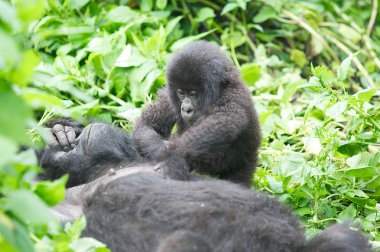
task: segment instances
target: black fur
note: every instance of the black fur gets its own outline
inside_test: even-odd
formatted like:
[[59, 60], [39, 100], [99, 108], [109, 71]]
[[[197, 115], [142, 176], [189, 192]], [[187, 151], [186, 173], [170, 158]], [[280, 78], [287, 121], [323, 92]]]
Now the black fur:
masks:
[[[122, 176], [110, 181], [110, 176], [106, 176], [106, 182], [102, 183], [95, 190], [96, 184], [89, 187], [95, 192], [85, 199], [84, 213], [87, 220], [87, 226], [84, 235], [93, 237], [107, 244], [112, 251], [165, 251], [211, 251], [228, 251], [278, 252], [282, 251], [297, 252], [307, 251], [311, 252], [322, 251], [326, 252], [345, 251], [349, 252], [360, 251], [367, 252], [371, 251], [368, 241], [357, 229], [351, 229], [347, 224], [340, 224], [330, 227], [307, 243], [304, 238], [304, 230], [300, 227], [298, 219], [290, 210], [271, 197], [253, 190], [249, 190], [227, 181], [213, 180], [189, 181], [185, 182], [165, 179], [158, 173], [146, 171], [146, 166], [141, 172]], [[188, 250], [192, 248], [200, 247], [204, 250]], [[170, 237], [176, 237], [180, 239], [175, 242]]]
[[[177, 159], [176, 155], [184, 159], [188, 165], [174, 167], [182, 170], [179, 174], [186, 174], [188, 169], [247, 185], [251, 184], [251, 177], [257, 163], [257, 153], [260, 143], [260, 127], [250, 93], [242, 81], [236, 68], [228, 58], [216, 46], [208, 42], [200, 41], [191, 44], [175, 54], [169, 63], [167, 69], [167, 87], [159, 93], [158, 99], [145, 109], [133, 132], [133, 138], [141, 155], [150, 160], [166, 160], [168, 164], [172, 163], [171, 158]], [[181, 115], [181, 102], [177, 94], [177, 89], [194, 90], [200, 93], [199, 101], [197, 105], [194, 120], [190, 122], [186, 122]], [[164, 171], [170, 177], [172, 166], [164, 165]], [[172, 128], [176, 123], [177, 131], [176, 135], [171, 135]]]

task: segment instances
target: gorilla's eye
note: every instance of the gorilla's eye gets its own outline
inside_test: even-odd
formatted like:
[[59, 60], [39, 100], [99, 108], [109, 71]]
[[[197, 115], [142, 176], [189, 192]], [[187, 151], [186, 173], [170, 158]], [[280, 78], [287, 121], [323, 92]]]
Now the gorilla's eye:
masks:
[[194, 90], [190, 92], [190, 97], [193, 98], [198, 98], [198, 92]]
[[178, 96], [183, 97], [185, 96], [185, 92], [181, 89], [177, 89], [177, 92]]

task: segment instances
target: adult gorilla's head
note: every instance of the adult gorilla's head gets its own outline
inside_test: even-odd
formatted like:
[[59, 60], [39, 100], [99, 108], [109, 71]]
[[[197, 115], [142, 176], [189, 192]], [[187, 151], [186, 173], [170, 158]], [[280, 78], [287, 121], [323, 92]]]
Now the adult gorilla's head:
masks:
[[230, 78], [232, 72], [234, 77], [236, 70], [232, 63], [220, 49], [215, 45], [209, 42], [199, 41], [190, 44], [174, 54], [167, 67], [167, 79], [170, 98], [178, 115], [180, 114], [186, 123], [190, 123], [197, 119], [205, 108], [216, 102], [222, 89], [229, 83], [231, 83]]

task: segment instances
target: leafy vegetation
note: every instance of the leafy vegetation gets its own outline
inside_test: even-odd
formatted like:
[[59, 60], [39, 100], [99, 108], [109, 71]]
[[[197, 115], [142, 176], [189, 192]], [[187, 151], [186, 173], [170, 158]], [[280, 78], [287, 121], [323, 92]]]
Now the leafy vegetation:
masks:
[[242, 77], [250, 88], [260, 114], [263, 136], [259, 168], [254, 177], [255, 188], [268, 191], [293, 208], [301, 218], [310, 235], [336, 221], [352, 220], [361, 224], [376, 247], [379, 241], [380, 157], [380, 30], [373, 28], [379, 25], [378, 0], [338, 1], [315, 0], [311, 1], [293, 0], [250, 1], [246, 0], [189, 1], [177, 0], [103, 1], [75, 0], [0, 0], [0, 193], [4, 196], [0, 200], [0, 247], [5, 251], [107, 251], [104, 245], [92, 239], [78, 237], [85, 224], [83, 219], [62, 228], [47, 209], [63, 199], [66, 176], [55, 182], [32, 182], [39, 170], [33, 151], [19, 151], [20, 146], [42, 146], [46, 136], [42, 124], [53, 116], [70, 116], [82, 121], [89, 117], [130, 130], [143, 107], [155, 97], [157, 89], [165, 85], [165, 65], [172, 52], [192, 41], [202, 38], [219, 43], [241, 69]]

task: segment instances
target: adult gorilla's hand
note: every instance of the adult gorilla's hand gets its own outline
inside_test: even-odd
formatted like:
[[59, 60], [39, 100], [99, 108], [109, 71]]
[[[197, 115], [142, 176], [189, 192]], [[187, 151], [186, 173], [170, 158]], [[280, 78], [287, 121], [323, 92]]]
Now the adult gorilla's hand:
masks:
[[59, 146], [63, 148], [63, 150], [67, 152], [75, 147], [76, 135], [74, 128], [73, 128], [69, 126], [65, 126], [60, 124], [56, 124], [50, 129], [51, 135], [49, 145], [52, 146]]
[[51, 135], [50, 139], [49, 146], [55, 147], [59, 147], [66, 152], [71, 150], [75, 147], [75, 143], [78, 136], [83, 132], [84, 126], [81, 124], [68, 118], [60, 118], [47, 122], [46, 126], [50, 129]]

